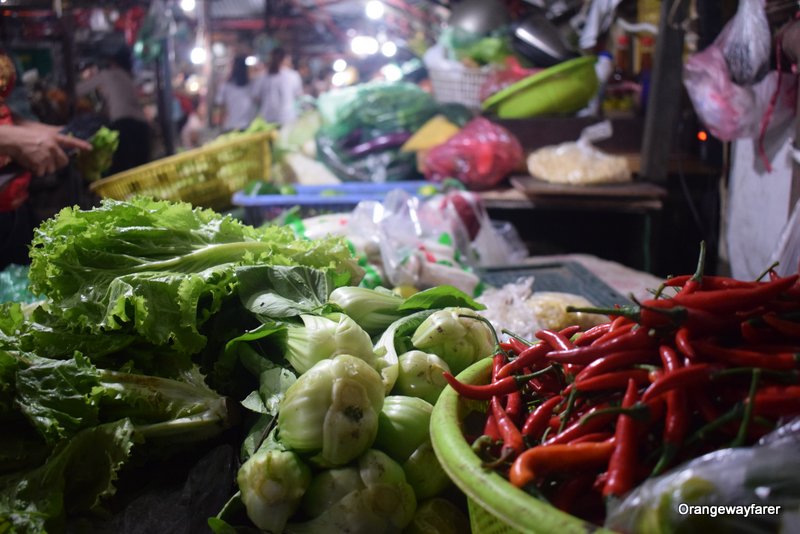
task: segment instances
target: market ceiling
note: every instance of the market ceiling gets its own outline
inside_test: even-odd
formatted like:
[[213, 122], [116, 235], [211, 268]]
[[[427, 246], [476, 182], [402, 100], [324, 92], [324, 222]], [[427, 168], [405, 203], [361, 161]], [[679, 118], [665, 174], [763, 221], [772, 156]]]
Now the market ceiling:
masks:
[[[231, 32], [266, 33], [270, 36], [288, 44], [294, 49], [319, 49], [342, 48], [354, 34], [379, 32], [393, 39], [407, 40], [420, 33], [433, 37], [440, 22], [446, 18], [448, 12], [447, 7], [459, 0], [382, 0], [384, 12], [380, 20], [369, 20], [365, 15], [366, 0], [208, 0], [209, 28], [212, 32]], [[27, 14], [37, 17], [63, 10], [69, 6], [76, 9], [111, 8], [122, 11], [133, 6], [149, 6], [150, 0], [0, 0], [0, 8], [9, 8], [17, 15]], [[180, 0], [165, 0], [166, 4], [180, 5]], [[202, 0], [196, 0], [197, 10], [202, 9]]]

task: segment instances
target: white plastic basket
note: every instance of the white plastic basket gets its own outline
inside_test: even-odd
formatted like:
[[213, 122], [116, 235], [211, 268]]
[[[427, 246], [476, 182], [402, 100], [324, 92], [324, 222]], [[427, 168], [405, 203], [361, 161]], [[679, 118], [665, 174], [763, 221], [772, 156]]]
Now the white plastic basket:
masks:
[[445, 69], [429, 68], [428, 70], [435, 99], [441, 103], [456, 103], [461, 104], [473, 110], [481, 110], [480, 89], [489, 77], [491, 72], [491, 68], [485, 67], [481, 68]]

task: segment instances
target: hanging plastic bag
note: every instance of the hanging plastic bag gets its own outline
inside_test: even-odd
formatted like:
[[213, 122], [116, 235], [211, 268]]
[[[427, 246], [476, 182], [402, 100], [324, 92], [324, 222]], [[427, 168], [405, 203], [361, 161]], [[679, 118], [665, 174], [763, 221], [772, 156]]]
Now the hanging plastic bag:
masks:
[[694, 54], [686, 61], [683, 72], [684, 84], [699, 118], [714, 136], [723, 141], [729, 141], [741, 138], [759, 138], [759, 151], [766, 168], [771, 169], [763, 145], [763, 140], [768, 131], [785, 126], [794, 117], [796, 97], [797, 79], [795, 75], [778, 71], [765, 72], [768, 66], [771, 38], [765, 18], [762, 0], [742, 0], [736, 15], [726, 26], [712, 44], [700, 52]]
[[608, 120], [584, 128], [578, 141], [545, 147], [530, 153], [527, 162], [528, 171], [534, 177], [547, 182], [574, 185], [588, 185], [627, 182], [632, 181], [632, 174], [627, 161], [624, 157], [611, 155], [598, 149], [591, 143], [612, 137], [612, 126]]
[[426, 178], [433, 181], [440, 182], [448, 178], [456, 178], [472, 190], [488, 189], [497, 185], [509, 174], [522, 164], [524, 156], [522, 148], [516, 137], [503, 127], [481, 117], [477, 117], [471, 121], [457, 134], [444, 143], [432, 149], [425, 155], [424, 170]]
[[741, 85], [752, 85], [765, 74], [768, 68], [771, 45], [771, 36], [768, 22], [765, 11], [764, 0], [740, 0], [737, 11], [727, 26], [727, 34], [720, 44], [722, 49], [731, 79], [735, 83]]

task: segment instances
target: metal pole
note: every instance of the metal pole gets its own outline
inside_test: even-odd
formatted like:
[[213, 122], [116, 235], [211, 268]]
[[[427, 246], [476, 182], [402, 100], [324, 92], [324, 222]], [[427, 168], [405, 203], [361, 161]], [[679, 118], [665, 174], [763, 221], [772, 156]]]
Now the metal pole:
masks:
[[165, 153], [166, 157], [175, 153], [175, 136], [174, 127], [172, 119], [173, 95], [172, 91], [171, 60], [172, 53], [171, 38], [169, 36], [162, 41], [161, 52], [156, 61], [157, 100], [158, 114], [164, 145]]

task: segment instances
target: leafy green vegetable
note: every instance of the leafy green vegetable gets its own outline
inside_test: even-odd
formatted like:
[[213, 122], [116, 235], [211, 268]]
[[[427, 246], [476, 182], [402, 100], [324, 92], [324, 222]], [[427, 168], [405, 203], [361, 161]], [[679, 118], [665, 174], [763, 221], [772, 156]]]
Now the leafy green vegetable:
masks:
[[236, 269], [236, 275], [239, 281], [239, 296], [245, 308], [260, 318], [273, 319], [281, 319], [315, 311], [323, 306], [334, 286], [333, 278], [326, 272], [302, 266], [249, 266]]
[[477, 302], [468, 295], [454, 286], [448, 285], [441, 285], [418, 292], [406, 299], [398, 308], [401, 311], [418, 310], [437, 309], [449, 307], [456, 307], [469, 308], [475, 310], [484, 310], [485, 306]]
[[101, 498], [112, 495], [115, 491], [113, 483], [120, 468], [128, 458], [135, 440], [134, 426], [128, 419], [85, 429], [60, 445], [43, 465], [32, 470], [0, 477], [0, 532], [39, 533], [52, 529], [61, 530], [66, 514], [90, 511], [98, 506]]
[[136, 332], [150, 343], [157, 345], [172, 344], [180, 352], [196, 353], [207, 343], [197, 328], [220, 308], [224, 299], [234, 293], [238, 282], [235, 273], [237, 266], [260, 264], [281, 265], [304, 265], [329, 271], [336, 286], [356, 280], [362, 275], [344, 241], [335, 239], [316, 241], [297, 240], [290, 229], [270, 226], [256, 229], [209, 210], [197, 209], [188, 204], [139, 198], [128, 201], [105, 200], [100, 207], [86, 211], [76, 208], [66, 208], [38, 228], [32, 243], [30, 277], [32, 290], [51, 299], [54, 310], [72, 325], [97, 333], [119, 330]]
[[91, 137], [89, 141], [92, 146], [92, 150], [79, 152], [76, 159], [77, 168], [82, 174], [84, 178], [89, 181], [95, 181], [100, 179], [105, 171], [111, 167], [113, 161], [113, 157], [119, 145], [119, 132], [115, 130], [111, 130], [103, 126]]

